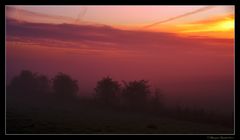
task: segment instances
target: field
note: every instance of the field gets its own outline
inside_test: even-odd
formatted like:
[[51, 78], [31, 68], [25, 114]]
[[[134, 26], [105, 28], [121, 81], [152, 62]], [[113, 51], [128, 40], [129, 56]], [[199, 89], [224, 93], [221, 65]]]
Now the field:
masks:
[[[135, 112], [127, 111], [129, 112], [118, 111], [111, 109], [98, 106], [87, 103], [72, 103], [60, 102], [57, 104], [53, 102], [52, 103], [42, 104], [40, 106], [33, 103], [20, 102], [13, 104], [9, 104], [7, 110], [7, 134], [230, 134], [234, 132], [232, 128], [225, 127], [218, 125], [179, 120], [170, 118], [165, 116], [155, 116], [150, 114], [144, 113]], [[61, 103], [61, 107], [59, 106]]]

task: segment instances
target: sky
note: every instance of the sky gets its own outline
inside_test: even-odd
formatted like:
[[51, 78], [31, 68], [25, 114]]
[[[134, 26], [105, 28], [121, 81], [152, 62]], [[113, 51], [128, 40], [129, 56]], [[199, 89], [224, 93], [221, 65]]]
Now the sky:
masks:
[[5, 8], [6, 12], [6, 26], [7, 82], [9, 82], [13, 76], [18, 74], [22, 69], [26, 69], [45, 74], [52, 78], [57, 72], [65, 72], [78, 80], [80, 90], [80, 94], [91, 95], [98, 80], [105, 76], [110, 76], [114, 79], [120, 81], [124, 80], [127, 81], [144, 79], [149, 80], [152, 89], [156, 88], [160, 88], [166, 96], [167, 100], [173, 104], [183, 104], [191, 106], [198, 106], [231, 112], [233, 108], [234, 64], [234, 6], [159, 6], [90, 6], [8, 6]]
[[[24, 20], [34, 22], [60, 23], [83, 24], [83, 23], [102, 24], [116, 27], [125, 29], [146, 30], [156, 31], [173, 32], [179, 32], [183, 34], [189, 33], [201, 35], [207, 33], [212, 36], [216, 37], [224, 36], [233, 38], [232, 31], [234, 24], [234, 6], [208, 6], [205, 5], [201, 6], [8, 6], [15, 9], [13, 10], [8, 10], [13, 14], [9, 14], [20, 20]], [[176, 18], [165, 23], [157, 24], [146, 29], [145, 27], [152, 24], [169, 19], [180, 16], [180, 18]], [[225, 33], [220, 35], [216, 33], [210, 33], [217, 31], [219, 32], [224, 31], [228, 31], [228, 34]], [[184, 16], [187, 13], [193, 13], [194, 14], [188, 14]], [[208, 25], [204, 24], [208, 21]], [[25, 10], [24, 12], [21, 10]], [[215, 28], [211, 28], [214, 26]]]

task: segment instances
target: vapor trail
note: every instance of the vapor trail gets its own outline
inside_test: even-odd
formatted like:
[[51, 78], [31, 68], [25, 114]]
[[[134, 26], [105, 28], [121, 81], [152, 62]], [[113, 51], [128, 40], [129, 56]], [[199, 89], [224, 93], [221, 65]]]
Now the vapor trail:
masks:
[[[80, 10], [80, 11], [75, 21], [75, 23], [78, 23], [81, 17], [82, 17], [86, 14], [87, 10], [87, 7], [82, 7]], [[81, 11], [81, 9], [82, 9], [82, 10]]]
[[156, 22], [152, 24], [144, 26], [143, 28], [148, 28], [159, 24], [167, 22], [181, 18], [191, 15], [196, 14], [200, 12], [206, 11], [212, 8], [215, 8], [212, 6], [208, 6], [206, 7], [200, 8], [196, 10], [190, 12], [184, 13], [186, 14], [179, 15], [175, 17], [170, 18], [165, 20]]

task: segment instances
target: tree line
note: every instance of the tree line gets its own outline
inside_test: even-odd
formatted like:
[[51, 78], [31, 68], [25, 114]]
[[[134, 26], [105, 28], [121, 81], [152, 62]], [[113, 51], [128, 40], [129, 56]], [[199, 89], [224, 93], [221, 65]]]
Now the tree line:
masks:
[[[179, 107], [174, 109], [167, 109], [164, 104], [163, 95], [160, 89], [154, 89], [156, 90], [151, 92], [149, 82], [145, 80], [123, 81], [121, 83], [112, 79], [111, 77], [107, 76], [96, 82], [93, 97], [87, 100], [88, 103], [93, 102], [94, 106], [101, 107], [108, 107], [113, 108], [117, 110], [128, 111], [138, 111], [143, 112], [154, 115], [163, 115], [174, 118], [178, 119], [189, 120], [208, 123], [215, 123], [223, 125], [233, 127], [232, 118], [221, 118], [218, 116], [214, 115], [214, 113], [208, 112], [202, 109], [192, 109]], [[21, 102], [17, 105], [21, 106], [25, 102], [29, 102], [28, 105], [33, 106], [34, 102], [42, 107], [43, 105], [47, 106], [51, 105], [55, 105], [59, 108], [67, 107], [77, 109], [77, 105], [87, 105], [80, 102], [83, 101], [81, 96], [78, 96], [80, 91], [78, 85], [78, 81], [74, 79], [67, 74], [61, 72], [57, 74], [51, 79], [44, 75], [32, 72], [28, 70], [22, 70], [19, 75], [15, 76], [10, 82], [7, 86], [6, 92], [7, 98], [7, 106], [15, 104], [19, 101]]]
[[[111, 106], [120, 106], [127, 109], [136, 109], [134, 110], [140, 109], [153, 108], [157, 109], [162, 107], [161, 97], [163, 97], [158, 89], [153, 93], [150, 90], [150, 86], [148, 81], [144, 80], [136, 80], [127, 82], [122, 80], [122, 85], [120, 82], [113, 80], [111, 77], [107, 76], [97, 81], [93, 96], [96, 102], [102, 105]], [[63, 100], [72, 100], [80, 97], [78, 95], [79, 92], [78, 81], [74, 79], [67, 74], [63, 73], [59, 73], [50, 80], [47, 76], [32, 72], [28, 70], [22, 70], [19, 75], [16, 76], [12, 79], [7, 87], [7, 93], [15, 95], [24, 96], [28, 96], [30, 97], [42, 95], [43, 96], [49, 94], [53, 95], [57, 98]]]

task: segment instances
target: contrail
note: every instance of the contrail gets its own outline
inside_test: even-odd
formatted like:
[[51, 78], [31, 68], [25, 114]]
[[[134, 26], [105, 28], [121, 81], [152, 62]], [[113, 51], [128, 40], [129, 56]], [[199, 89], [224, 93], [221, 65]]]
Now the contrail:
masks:
[[[80, 11], [75, 21], [75, 23], [78, 23], [81, 17], [82, 17], [86, 14], [87, 10], [87, 7], [82, 7], [80, 10]], [[81, 9], [82, 9], [82, 10], [81, 11]]]
[[184, 13], [186, 14], [179, 15], [175, 17], [170, 18], [162, 21], [156, 22], [152, 24], [142, 27], [144, 28], [148, 28], [159, 24], [167, 22], [181, 18], [183, 18], [183, 17], [199, 13], [200, 12], [206, 11], [212, 8], [215, 8], [212, 6], [206, 6], [208, 7], [204, 7], [190, 12]]

